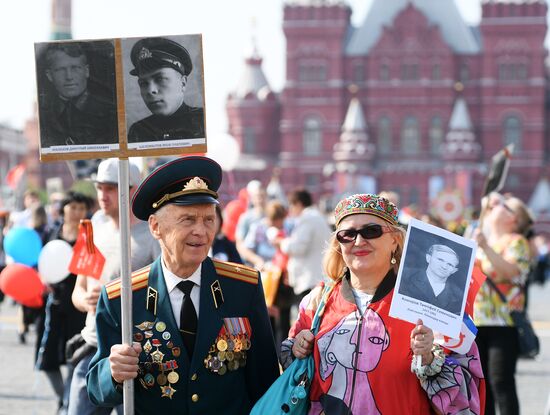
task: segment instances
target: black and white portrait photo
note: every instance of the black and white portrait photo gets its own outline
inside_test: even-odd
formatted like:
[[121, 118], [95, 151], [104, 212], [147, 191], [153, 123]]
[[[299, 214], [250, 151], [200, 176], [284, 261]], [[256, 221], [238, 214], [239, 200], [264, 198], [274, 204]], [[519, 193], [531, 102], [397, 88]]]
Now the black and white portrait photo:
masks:
[[167, 148], [206, 143], [204, 105], [204, 80], [201, 35], [182, 35], [176, 36], [122, 39], [127, 136], [128, 136], [128, 149]]
[[106, 151], [119, 148], [118, 136], [115, 76], [115, 61], [114, 44], [112, 40], [99, 40], [95, 41], [71, 41], [40, 43], [35, 44], [39, 119], [41, 152], [45, 154], [73, 152], [83, 152]]
[[396, 292], [390, 313], [395, 312], [397, 317], [416, 322], [419, 318], [432, 329], [444, 333], [452, 327], [459, 332], [474, 260], [476, 246], [474, 242], [437, 227], [412, 219], [409, 225], [396, 287]]

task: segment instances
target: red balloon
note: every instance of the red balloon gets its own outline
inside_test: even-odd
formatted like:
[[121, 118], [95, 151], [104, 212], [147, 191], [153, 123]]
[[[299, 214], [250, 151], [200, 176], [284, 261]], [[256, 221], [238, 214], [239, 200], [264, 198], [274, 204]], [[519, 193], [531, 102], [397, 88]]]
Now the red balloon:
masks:
[[224, 212], [224, 220], [223, 224], [222, 231], [231, 241], [235, 241], [235, 234], [236, 228], [240, 215], [245, 212], [247, 208], [246, 203], [241, 199], [237, 199], [229, 202], [226, 206]]
[[44, 290], [44, 287], [41, 281], [38, 273], [35, 269], [25, 265], [17, 263], [13, 263], [6, 266], [0, 274], [0, 289], [6, 295], [12, 298], [16, 301], [24, 305], [31, 307], [40, 307], [43, 302], [41, 297]]

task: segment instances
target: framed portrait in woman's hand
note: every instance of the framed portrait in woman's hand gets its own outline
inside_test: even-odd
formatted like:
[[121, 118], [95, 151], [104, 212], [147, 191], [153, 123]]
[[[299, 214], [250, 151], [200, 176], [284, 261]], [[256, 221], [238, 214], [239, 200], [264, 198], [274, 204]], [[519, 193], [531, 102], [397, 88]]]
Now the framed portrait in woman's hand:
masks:
[[475, 242], [437, 227], [412, 218], [408, 228], [390, 311], [391, 316], [415, 323], [420, 319], [433, 330], [454, 338], [459, 335], [477, 247]]

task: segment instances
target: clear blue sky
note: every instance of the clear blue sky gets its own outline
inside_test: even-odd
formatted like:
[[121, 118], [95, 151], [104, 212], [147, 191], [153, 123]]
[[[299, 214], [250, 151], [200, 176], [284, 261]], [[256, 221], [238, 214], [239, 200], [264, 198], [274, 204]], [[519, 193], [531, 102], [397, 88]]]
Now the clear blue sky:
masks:
[[[280, 90], [284, 84], [285, 43], [282, 31], [282, 0], [236, 0], [230, 1], [208, 0], [73, 0], [73, 38], [86, 39], [196, 33], [203, 33], [207, 119], [209, 134], [224, 131], [226, 127], [225, 99], [230, 90], [235, 88], [245, 57], [250, 50], [252, 32], [256, 35], [259, 50], [264, 58], [264, 70], [271, 85], [275, 90]], [[3, 2], [0, 17], [0, 53], [2, 60], [0, 67], [0, 122], [20, 128], [32, 112], [36, 93], [34, 67], [34, 42], [49, 40], [51, 5], [49, 0], [14, 0]], [[458, 0], [457, 4], [466, 21], [471, 24], [478, 23], [480, 15], [479, 0]], [[354, 25], [360, 24], [372, 0], [349, 0], [354, 12], [352, 18]]]

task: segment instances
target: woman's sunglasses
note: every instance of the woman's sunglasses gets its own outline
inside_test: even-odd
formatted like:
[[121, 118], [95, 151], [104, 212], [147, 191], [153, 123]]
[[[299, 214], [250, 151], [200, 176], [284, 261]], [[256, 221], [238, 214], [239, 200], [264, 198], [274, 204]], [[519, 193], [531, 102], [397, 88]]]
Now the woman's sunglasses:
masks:
[[388, 232], [393, 232], [394, 230], [392, 227], [379, 225], [380, 224], [369, 224], [359, 229], [349, 229], [341, 230], [336, 233], [336, 238], [340, 243], [345, 244], [355, 242], [357, 235], [361, 235], [362, 239], [375, 239], [381, 237], [383, 233]]

